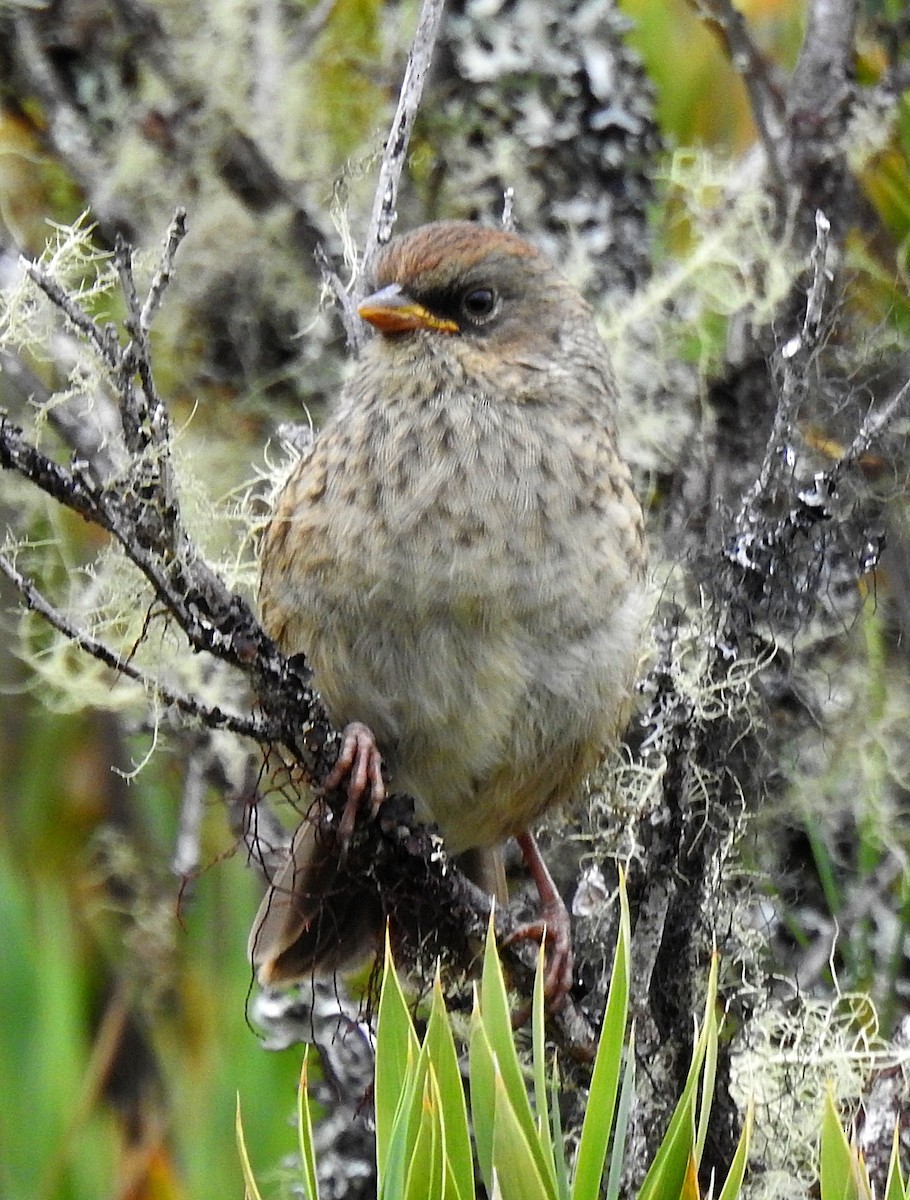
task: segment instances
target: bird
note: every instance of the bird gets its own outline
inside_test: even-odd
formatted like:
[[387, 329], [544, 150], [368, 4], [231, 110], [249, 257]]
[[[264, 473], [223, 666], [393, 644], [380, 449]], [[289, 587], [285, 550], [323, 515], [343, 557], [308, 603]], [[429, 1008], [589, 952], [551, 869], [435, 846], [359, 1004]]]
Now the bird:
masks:
[[[533, 837], [532, 826], [548, 810], [573, 798], [626, 719], [640, 651], [646, 565], [643, 515], [616, 440], [616, 385], [592, 309], [554, 263], [517, 233], [468, 221], [437, 221], [396, 237], [383, 248], [358, 315], [374, 329], [326, 423], [296, 464], [278, 497], [261, 548], [260, 614], [264, 627], [287, 654], [304, 654], [330, 715], [343, 728], [342, 751], [324, 786], [348, 788], [340, 846], [363, 808], [376, 813], [390, 789], [413, 795], [419, 816], [439, 827], [448, 851], [488, 865], [508, 838], [516, 837], [541, 899], [541, 919], [522, 927], [515, 936], [547, 937], [546, 996], [557, 1008], [572, 986], [571, 920]], [[261, 984], [284, 983], [354, 961], [372, 947], [382, 913], [357, 909], [326, 923], [324, 905], [344, 902], [323, 896], [325, 867], [313, 821], [304, 820], [262, 903], [250, 936], [250, 954]], [[499, 869], [480, 873], [490, 891], [504, 879]]]

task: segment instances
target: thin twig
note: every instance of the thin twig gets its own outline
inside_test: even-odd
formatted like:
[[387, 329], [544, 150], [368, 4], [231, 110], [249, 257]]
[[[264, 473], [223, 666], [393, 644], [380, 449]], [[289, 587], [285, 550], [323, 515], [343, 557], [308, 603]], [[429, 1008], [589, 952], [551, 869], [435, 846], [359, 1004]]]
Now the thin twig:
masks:
[[28, 479], [48, 495], [89, 521], [99, 524], [106, 528], [99, 504], [97, 487], [75, 468], [71, 471], [44, 455], [25, 438], [21, 430], [0, 413], [0, 469], [11, 469]]
[[164, 294], [170, 282], [176, 253], [187, 232], [186, 211], [183, 207], [178, 207], [167, 232], [161, 259], [151, 284], [140, 314], [138, 324], [143, 336], [147, 335], [153, 320], [159, 308]]
[[115, 332], [111, 326], [99, 326], [82, 308], [75, 297], [66, 291], [46, 270], [43, 265], [23, 258], [20, 263], [30, 279], [67, 318], [74, 327], [95, 347], [102, 359], [111, 369], [115, 370], [119, 367], [120, 354]]
[[696, 10], [708, 15], [708, 21], [722, 40], [731, 64], [742, 78], [748, 94], [752, 113], [771, 172], [780, 188], [784, 189], [786, 176], [785, 167], [786, 144], [785, 106], [781, 92], [772, 75], [772, 67], [754, 43], [744, 17], [729, 0], [697, 0]]
[[316, 782], [325, 776], [333, 765], [339, 742], [317, 694], [305, 683], [306, 675], [279, 652], [241, 597], [230, 594], [185, 535], [175, 503], [161, 511], [154, 478], [149, 484], [153, 494], [150, 498], [96, 485], [75, 464], [71, 472], [53, 461], [28, 442], [20, 430], [0, 415], [0, 468], [13, 469], [63, 505], [112, 534], [152, 586], [154, 593], [183, 631], [194, 650], [205, 651], [243, 671], [258, 694], [268, 721], [269, 741], [283, 742]]
[[444, 7], [444, 0], [423, 0], [414, 39], [406, 66], [397, 108], [384, 148], [364, 252], [363, 274], [369, 277], [377, 252], [390, 240], [397, 215], [396, 207], [399, 183], [411, 135], [433, 54]]
[[47, 414], [48, 421], [79, 459], [87, 461], [98, 479], [105, 480], [124, 468], [126, 459], [118, 411], [108, 395], [99, 389], [90, 395], [77, 393], [69, 396], [62, 402], [52, 402], [52, 391], [19, 356], [7, 350], [0, 349], [0, 373], [4, 375], [6, 396], [22, 405], [28, 404]]
[[848, 115], [856, 93], [854, 78], [855, 39], [859, 5], [857, 0], [809, 0], [805, 35], [787, 94], [787, 141], [786, 174], [796, 212], [821, 195], [827, 197], [826, 204], [842, 217], [838, 225], [854, 221], [853, 209], [858, 201], [858, 193], [845, 156], [845, 133]]
[[[118, 371], [121, 383], [122, 408], [127, 445], [134, 458], [134, 471], [147, 486], [149, 470], [157, 473], [159, 487], [166, 502], [171, 492], [168, 449], [169, 437], [169, 424], [165, 410], [158, 397], [151, 369], [149, 339], [140, 319], [143, 309], [137, 293], [132, 263], [132, 248], [119, 235], [115, 243], [114, 260], [127, 306], [125, 325], [132, 340], [121, 350]], [[157, 456], [154, 465], [143, 459], [144, 452], [151, 447], [156, 448]], [[134, 385], [134, 378], [137, 374], [141, 385], [141, 392]]]
[[503, 195], [503, 205], [501, 219], [502, 228], [510, 232], [515, 232], [514, 209], [514, 200], [515, 192], [512, 186], [505, 188]]
[[173, 689], [151, 679], [130, 662], [71, 622], [40, 593], [32, 581], [20, 573], [7, 555], [0, 552], [0, 570], [19, 592], [29, 609], [37, 613], [75, 645], [117, 673], [125, 676], [137, 683], [147, 692], [154, 695], [166, 705], [174, 707], [186, 715], [199, 719], [210, 728], [225, 729], [265, 744], [270, 743], [273, 732], [266, 723], [253, 718], [225, 712], [220, 707], [207, 705], [191, 696]]
[[737, 522], [740, 528], [752, 523], [760, 497], [768, 493], [771, 479], [780, 462], [781, 455], [790, 439], [795, 412], [802, 393], [801, 381], [804, 377], [806, 362], [818, 345], [824, 304], [830, 280], [828, 261], [830, 246], [830, 223], [820, 209], [816, 214], [816, 238], [811, 257], [813, 278], [808, 290], [802, 330], [781, 347], [780, 358], [783, 367], [778, 399], [761, 466], [752, 485], [744, 495]]
[[789, 90], [787, 109], [788, 117], [800, 123], [793, 133], [804, 133], [810, 128], [818, 128], [822, 133], [839, 106], [852, 92], [851, 78], [855, 48], [855, 34], [859, 7], [858, 0], [809, 0], [806, 31]]
[[184, 779], [183, 793], [181, 798], [177, 837], [171, 862], [172, 873], [180, 879], [189, 879], [198, 870], [201, 859], [200, 838], [204, 809], [206, 774], [206, 767], [203, 755], [198, 748], [190, 754]]
[[348, 347], [356, 353], [360, 350], [365, 339], [363, 323], [359, 317], [354, 299], [333, 267], [323, 246], [319, 244], [316, 249], [314, 256], [324, 282], [334, 296], [339, 307], [342, 323], [345, 330]]
[[334, 269], [323, 247], [319, 244], [314, 252], [322, 277], [338, 302], [348, 345], [355, 354], [360, 352], [367, 339], [366, 329], [357, 312], [358, 305], [365, 293], [365, 281], [371, 278], [377, 254], [390, 239], [397, 217], [397, 199], [400, 180], [412, 131], [435, 46], [444, 7], [445, 0], [422, 0], [416, 31], [405, 70], [397, 107], [383, 151], [370, 221], [365, 241], [363, 259], [350, 288], [346, 287]]
[[88, 117], [88, 106], [72, 102], [66, 82], [67, 74], [52, 66], [47, 38], [39, 34], [41, 13], [35, 6], [17, 5], [7, 10], [7, 19], [12, 18], [15, 44], [26, 72], [30, 94], [36, 94], [41, 104], [50, 139], [57, 153], [67, 165], [70, 175], [82, 184], [87, 195], [93, 194], [110, 169], [110, 163], [99, 151]]
[[872, 444], [876, 442], [899, 415], [910, 399], [910, 382], [908, 380], [884, 406], [868, 413], [855, 437], [835, 467], [838, 471], [857, 462]]
[[313, 42], [321, 32], [332, 12], [337, 0], [319, 0], [315, 7], [308, 12], [292, 35], [292, 44], [297, 50], [297, 57], [302, 56], [311, 50]]
[[813, 343], [817, 340], [831, 276], [828, 259], [831, 226], [825, 214], [819, 209], [815, 213], [816, 238], [811, 257], [811, 262], [813, 269], [813, 281], [807, 297], [806, 313], [803, 328], [803, 339], [811, 339]]

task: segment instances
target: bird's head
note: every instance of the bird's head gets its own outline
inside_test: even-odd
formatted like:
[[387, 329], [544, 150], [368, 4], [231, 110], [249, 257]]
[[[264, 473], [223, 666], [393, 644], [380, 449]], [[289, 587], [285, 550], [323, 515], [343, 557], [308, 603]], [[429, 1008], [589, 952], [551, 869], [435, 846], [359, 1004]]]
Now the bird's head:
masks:
[[469, 222], [443, 221], [423, 226], [390, 242], [377, 259], [373, 291], [359, 306], [359, 315], [377, 329], [385, 342], [399, 345], [404, 354], [410, 341], [433, 344], [441, 355], [457, 358], [466, 369], [487, 377], [505, 372], [551, 376], [580, 362], [607, 368], [604, 347], [594, 329], [588, 304], [547, 258], [518, 235]]

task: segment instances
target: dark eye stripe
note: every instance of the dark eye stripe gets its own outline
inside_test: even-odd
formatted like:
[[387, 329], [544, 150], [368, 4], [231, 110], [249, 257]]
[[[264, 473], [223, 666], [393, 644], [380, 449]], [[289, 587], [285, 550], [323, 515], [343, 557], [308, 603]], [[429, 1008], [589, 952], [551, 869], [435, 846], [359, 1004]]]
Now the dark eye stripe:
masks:
[[414, 289], [411, 293], [415, 299], [436, 317], [456, 322], [463, 333], [481, 332], [499, 312], [502, 304], [502, 297], [498, 290], [484, 285], [431, 289]]

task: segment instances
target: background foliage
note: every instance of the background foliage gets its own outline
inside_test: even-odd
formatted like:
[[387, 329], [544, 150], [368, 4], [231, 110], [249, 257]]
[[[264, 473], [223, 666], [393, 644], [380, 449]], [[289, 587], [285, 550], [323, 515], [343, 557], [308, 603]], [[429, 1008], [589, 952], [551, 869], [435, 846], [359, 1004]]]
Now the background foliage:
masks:
[[[322, 411], [344, 369], [344, 348], [311, 256], [320, 240], [341, 257], [347, 231], [362, 237], [383, 130], [387, 127], [417, 10], [408, 2], [136, 4], [65, 0], [45, 5], [12, 2], [0, 9], [0, 273], [14, 284], [18, 254], [40, 255], [53, 222], [72, 223], [89, 206], [101, 248], [120, 230], [151, 255], [178, 202], [189, 209], [190, 233], [154, 337], [158, 382], [176, 415], [192, 531], [240, 588], [252, 590], [255, 575], [247, 532], [264, 511], [259, 475], [282, 457], [273, 439], [279, 423]], [[223, 807], [225, 793], [242, 806], [250, 765], [239, 756], [199, 768], [192, 735], [148, 718], [144, 698], [109, 680], [20, 612], [2, 586], [5, 637], [0, 648], [0, 898], [5, 966], [0, 983], [0, 1193], [16, 1198], [225, 1196], [239, 1187], [233, 1132], [234, 1094], [242, 1092], [247, 1145], [256, 1168], [280, 1161], [299, 1068], [298, 1052], [264, 1053], [244, 1018], [250, 980], [244, 943], [258, 893]], [[732, 348], [740, 324], [762, 327], [799, 269], [768, 242], [761, 196], [738, 186], [756, 136], [746, 92], [712, 23], [680, 0], [629, 0], [622, 10], [521, 0], [502, 9], [454, 5], [413, 144], [401, 224], [439, 215], [498, 217], [503, 186], [515, 186], [516, 217], [603, 305], [619, 373], [640, 402], [623, 415], [628, 450], [652, 514], [658, 567], [673, 575], [660, 549], [681, 460], [712, 390], [737, 374]], [[906, 945], [910, 906], [906, 804], [906, 464], [869, 455], [866, 472], [880, 483], [889, 556], [862, 596], [853, 588], [832, 621], [799, 631], [812, 650], [796, 686], [816, 722], [807, 729], [797, 702], [776, 704], [770, 798], [748, 845], [745, 867], [765, 880], [767, 900], [751, 913], [807, 1000], [870, 989], [886, 1036], [899, 1035], [910, 1001]], [[907, 248], [910, 229], [910, 111], [905, 96], [888, 118], [855, 131], [851, 169], [875, 218], [856, 224], [847, 247], [853, 280], [843, 325], [886, 347], [908, 327]], [[22, 560], [50, 587], [65, 590], [71, 577], [96, 584], [103, 622], [138, 634], [143, 622], [121, 562], [96, 563], [102, 545], [93, 531], [3, 479], [3, 519], [28, 532]], [[609, 144], [558, 132], [586, 101], [573, 91], [582, 58], [590, 73], [600, 38], [610, 39], [617, 73], [601, 102], [619, 131]], [[62, 385], [73, 349], [0, 363], [0, 404], [18, 416]], [[791, 69], [803, 40], [803, 6], [781, 0], [754, 0], [744, 8], [757, 45], [775, 69]], [[907, 46], [901, 6], [867, 4], [857, 40], [857, 76], [872, 85]], [[844, 423], [807, 429], [823, 463], [836, 456], [875, 372], [907, 376], [905, 359], [848, 362], [857, 391], [844, 390]], [[203, 798], [199, 869], [169, 869], [187, 797]], [[768, 1035], [765, 1058], [802, 1036], [808, 1075], [827, 1044], [801, 1008], [796, 1026]], [[845, 1063], [872, 1025], [854, 1005], [837, 1046]], [[580, 194], [561, 154], [583, 165], [596, 186]], [[117, 318], [116, 300], [101, 292], [97, 308]], [[51, 419], [41, 433], [53, 446], [60, 433]]]

